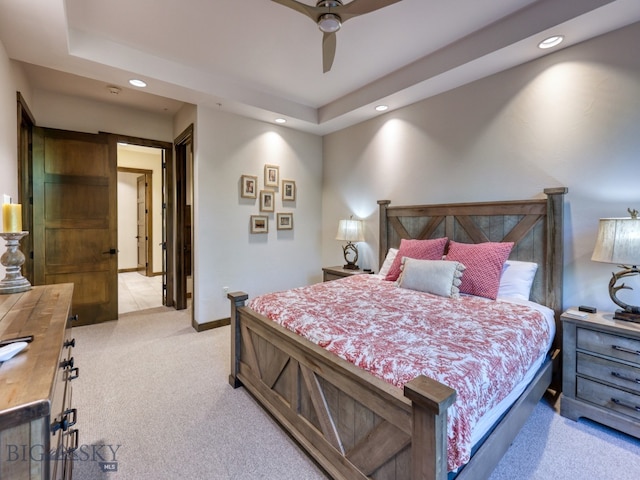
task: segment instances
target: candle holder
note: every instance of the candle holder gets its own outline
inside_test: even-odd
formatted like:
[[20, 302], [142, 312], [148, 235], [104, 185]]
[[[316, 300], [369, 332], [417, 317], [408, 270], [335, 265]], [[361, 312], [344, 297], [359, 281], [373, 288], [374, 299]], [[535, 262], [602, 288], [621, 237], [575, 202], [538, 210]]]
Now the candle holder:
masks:
[[21, 267], [26, 259], [20, 248], [20, 240], [30, 232], [23, 231], [21, 232], [8, 232], [0, 233], [0, 235], [6, 242], [7, 251], [0, 257], [0, 263], [6, 268], [6, 274], [4, 279], [0, 281], [0, 294], [20, 293], [31, 289], [31, 285], [29, 281], [21, 275]]

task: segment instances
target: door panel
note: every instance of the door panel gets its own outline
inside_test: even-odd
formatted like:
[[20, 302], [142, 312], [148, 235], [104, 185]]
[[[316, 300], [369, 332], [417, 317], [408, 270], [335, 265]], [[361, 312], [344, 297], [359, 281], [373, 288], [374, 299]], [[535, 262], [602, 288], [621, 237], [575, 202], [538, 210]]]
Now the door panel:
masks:
[[88, 134], [41, 128], [34, 128], [33, 172], [34, 252], [34, 276], [36, 285], [74, 282], [73, 312], [79, 315], [78, 324], [88, 324], [117, 319], [118, 305], [117, 278], [117, 226], [116, 219], [117, 170], [115, 150], [106, 134]]
[[145, 275], [149, 275], [148, 267], [147, 248], [147, 244], [148, 240], [147, 231], [146, 182], [146, 175], [137, 176], [137, 236], [137, 266], [138, 270], [144, 270]]

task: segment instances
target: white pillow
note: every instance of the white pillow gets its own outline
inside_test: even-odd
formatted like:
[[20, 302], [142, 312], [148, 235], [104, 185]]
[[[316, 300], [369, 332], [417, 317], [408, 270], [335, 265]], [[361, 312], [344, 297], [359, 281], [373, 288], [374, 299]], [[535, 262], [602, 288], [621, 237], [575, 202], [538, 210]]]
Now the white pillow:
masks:
[[437, 260], [422, 260], [403, 257], [401, 266], [402, 270], [396, 283], [400, 287], [420, 291], [446, 297], [459, 298], [459, 287], [465, 266], [459, 262], [455, 261]]
[[525, 300], [529, 300], [532, 286], [538, 266], [536, 263], [511, 260], [507, 260], [503, 266], [498, 293], [498, 297], [507, 297]]
[[380, 267], [379, 275], [385, 277], [389, 271], [391, 266], [397, 255], [398, 249], [394, 248], [389, 248], [388, 252], [381, 268]]

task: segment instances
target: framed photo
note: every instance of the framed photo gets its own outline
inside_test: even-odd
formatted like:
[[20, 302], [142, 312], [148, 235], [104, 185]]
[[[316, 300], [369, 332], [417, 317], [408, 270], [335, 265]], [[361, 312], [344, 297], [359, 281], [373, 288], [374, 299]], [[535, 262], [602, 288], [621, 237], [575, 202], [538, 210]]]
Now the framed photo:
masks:
[[293, 229], [293, 213], [277, 213], [277, 230], [289, 230]]
[[253, 198], [253, 199], [257, 198], [258, 185], [257, 180], [257, 176], [243, 175], [241, 177], [241, 197], [244, 198]]
[[296, 201], [296, 190], [295, 181], [291, 180], [282, 180], [282, 201]]
[[251, 233], [255, 234], [264, 233], [268, 233], [268, 216], [262, 215], [252, 215], [250, 218], [250, 229]]
[[265, 190], [260, 190], [260, 212], [274, 212], [275, 208], [275, 196], [273, 191]]
[[266, 164], [264, 168], [264, 183], [265, 187], [279, 187], [279, 166]]

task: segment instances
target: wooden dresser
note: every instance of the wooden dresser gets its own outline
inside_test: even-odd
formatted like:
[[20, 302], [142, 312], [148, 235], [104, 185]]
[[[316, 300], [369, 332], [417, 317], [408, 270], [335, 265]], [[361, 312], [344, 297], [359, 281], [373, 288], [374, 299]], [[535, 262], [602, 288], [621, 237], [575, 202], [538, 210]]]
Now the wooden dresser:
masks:
[[563, 391], [561, 401], [561, 415], [576, 420], [580, 417], [585, 417], [634, 436], [640, 438], [640, 324], [615, 320], [612, 313], [589, 314], [583, 319], [572, 318], [565, 313], [561, 317], [563, 324]]
[[0, 480], [70, 479], [73, 463], [73, 452], [78, 446], [78, 430], [74, 427], [78, 413], [71, 405], [72, 394], [71, 381], [78, 376], [78, 367], [74, 365], [72, 352], [75, 341], [71, 339], [70, 317], [73, 289], [72, 283], [35, 287], [24, 293], [0, 295], [0, 340], [33, 335], [33, 340], [26, 349], [0, 365]]

